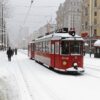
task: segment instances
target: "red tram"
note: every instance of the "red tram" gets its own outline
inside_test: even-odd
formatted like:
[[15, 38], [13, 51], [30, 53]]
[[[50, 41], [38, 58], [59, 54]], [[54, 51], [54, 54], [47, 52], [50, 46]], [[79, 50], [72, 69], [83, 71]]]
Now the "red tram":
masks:
[[80, 36], [67, 33], [53, 33], [48, 35], [47, 35], [40, 38], [38, 38], [34, 41], [30, 43], [29, 44], [28, 49], [28, 53], [30, 58], [36, 60], [36, 61], [41, 63], [55, 70], [62, 71], [67, 72], [65, 71], [78, 72], [84, 72], [83, 63], [83, 46], [84, 42], [82, 38]]

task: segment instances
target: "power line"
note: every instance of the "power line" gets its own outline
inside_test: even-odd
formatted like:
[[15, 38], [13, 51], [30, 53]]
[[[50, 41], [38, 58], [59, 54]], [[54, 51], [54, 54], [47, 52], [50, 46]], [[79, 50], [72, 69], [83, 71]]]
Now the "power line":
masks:
[[23, 24], [24, 26], [26, 22], [29, 15], [29, 13], [31, 9], [32, 5], [34, 1], [32, 0], [31, 0], [30, 4], [31, 5], [27, 7], [29, 7], [24, 19], [24, 21], [20, 29], [20, 32], [22, 32], [23, 28]]
[[23, 25], [24, 23], [24, 26], [29, 15], [29, 13], [31, 9], [32, 5], [34, 1], [32, 0], [31, 1], [31, 2], [28, 10], [24, 19]]
[[31, 0], [31, 4], [35, 1]]
[[[59, 7], [57, 6], [53, 6], [47, 5], [49, 6], [45, 5], [40, 6], [42, 5], [38, 6], [34, 6], [34, 8], [50, 8]], [[26, 6], [18, 5], [13, 5], [16, 7], [30, 7], [28, 6], [24, 5]]]

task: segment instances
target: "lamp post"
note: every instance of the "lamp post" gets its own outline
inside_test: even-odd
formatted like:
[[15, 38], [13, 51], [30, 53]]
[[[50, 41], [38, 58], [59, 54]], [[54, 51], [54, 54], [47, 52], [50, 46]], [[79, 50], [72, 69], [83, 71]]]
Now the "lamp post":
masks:
[[2, 48], [3, 50], [4, 40], [4, 36], [3, 31], [4, 33], [4, 29], [3, 25], [4, 27], [3, 19], [4, 21], [3, 16], [3, 2], [2, 5], [2, 33], [1, 38], [2, 44]]
[[23, 41], [22, 44], [23, 49], [25, 49], [25, 38], [23, 38], [22, 41]]
[[92, 42], [91, 44], [92, 40], [91, 41], [92, 33], [92, 0], [90, 0], [89, 4], [90, 2], [90, 35], [89, 33], [90, 37], [89, 35], [90, 39], [89, 37], [90, 43], [90, 48], [89, 46], [90, 49], [90, 53], [92, 48], [91, 47]]

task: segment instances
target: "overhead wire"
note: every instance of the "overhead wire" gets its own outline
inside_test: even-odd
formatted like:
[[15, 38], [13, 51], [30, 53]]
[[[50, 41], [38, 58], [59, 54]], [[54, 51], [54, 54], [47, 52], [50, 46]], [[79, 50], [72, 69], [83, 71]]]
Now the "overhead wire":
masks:
[[[58, 6], [45, 5], [41, 5], [43, 6], [34, 6], [34, 8], [53, 8]], [[20, 5], [16, 5], [14, 6], [19, 8], [20, 7], [30, 7], [25, 5], [24, 6]]]
[[34, 1], [35, 0], [31, 0], [31, 3], [27, 12], [24, 19], [23, 25], [25, 25], [26, 22], [29, 15], [29, 13], [31, 9], [32, 5]]
[[31, 0], [31, 1], [30, 5], [26, 14], [23, 22], [20, 29], [20, 33], [21, 33], [27, 20], [29, 15], [29, 13], [31, 9], [32, 5], [34, 1], [35, 0]]

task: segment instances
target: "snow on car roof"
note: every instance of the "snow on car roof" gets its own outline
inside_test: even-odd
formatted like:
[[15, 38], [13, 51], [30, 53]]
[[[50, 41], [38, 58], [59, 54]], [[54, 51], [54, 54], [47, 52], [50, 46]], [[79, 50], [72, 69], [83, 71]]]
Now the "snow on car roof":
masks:
[[97, 40], [94, 44], [94, 46], [100, 46], [100, 40]]

